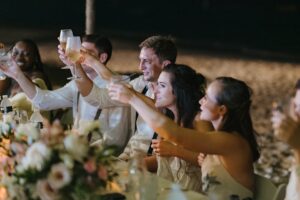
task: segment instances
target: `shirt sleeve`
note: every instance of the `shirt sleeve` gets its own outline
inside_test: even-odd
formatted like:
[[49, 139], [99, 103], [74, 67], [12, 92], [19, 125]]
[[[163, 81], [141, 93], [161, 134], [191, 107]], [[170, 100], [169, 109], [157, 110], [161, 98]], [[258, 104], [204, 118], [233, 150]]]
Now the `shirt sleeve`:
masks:
[[36, 91], [36, 95], [31, 99], [33, 105], [42, 110], [51, 110], [55, 109], [71, 107], [73, 106], [73, 102], [77, 95], [76, 96], [77, 91], [74, 87], [74, 83], [70, 82], [63, 87], [56, 90], [51, 91], [47, 90], [43, 90], [38, 87], [35, 87]]
[[84, 97], [84, 100], [93, 106], [95, 106], [101, 108], [106, 108], [120, 106], [130, 106], [116, 101], [111, 100], [111, 99], [108, 94], [108, 90], [105, 88], [100, 88], [93, 84], [93, 87], [91, 91], [88, 95]]

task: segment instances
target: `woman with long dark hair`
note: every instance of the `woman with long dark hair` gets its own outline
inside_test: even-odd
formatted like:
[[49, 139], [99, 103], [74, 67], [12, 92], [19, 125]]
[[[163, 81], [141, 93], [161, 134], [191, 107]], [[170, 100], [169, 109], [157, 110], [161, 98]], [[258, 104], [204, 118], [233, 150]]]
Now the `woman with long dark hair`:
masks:
[[210, 121], [215, 131], [195, 130], [182, 127], [172, 121], [151, 107], [140, 98], [131, 90], [127, 93], [119, 91], [119, 85], [113, 84], [109, 88], [111, 98], [122, 102], [131, 104], [151, 127], [163, 138], [192, 151], [207, 154], [202, 164], [202, 177], [203, 191], [212, 199], [229, 199], [237, 196], [241, 199], [253, 198], [254, 186], [254, 179], [253, 162], [258, 159], [259, 154], [250, 115], [251, 95], [251, 91], [247, 85], [242, 81], [228, 77], [220, 77], [213, 81], [208, 87], [206, 91], [206, 95], [200, 100], [201, 108], [200, 119]]
[[[156, 89], [155, 90], [155, 107], [163, 110], [164, 113], [180, 126], [193, 129], [197, 129], [200, 127], [203, 129], [207, 129], [211, 128], [210, 123], [199, 120], [198, 115], [200, 110], [199, 107], [198, 100], [204, 96], [205, 86], [205, 79], [201, 74], [197, 74], [196, 71], [186, 65], [170, 64], [164, 68], [159, 77]], [[152, 147], [157, 156], [158, 168], [157, 172], [158, 176], [163, 177], [171, 181], [181, 184], [182, 187], [190, 190], [201, 191], [201, 170], [197, 163], [197, 152], [190, 151], [182, 147], [161, 139], [153, 140]]]

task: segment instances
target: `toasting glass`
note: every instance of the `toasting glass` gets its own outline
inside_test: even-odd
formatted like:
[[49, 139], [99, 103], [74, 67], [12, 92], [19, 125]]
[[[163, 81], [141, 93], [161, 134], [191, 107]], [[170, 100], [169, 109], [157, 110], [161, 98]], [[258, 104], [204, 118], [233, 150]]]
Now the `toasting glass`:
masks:
[[[79, 59], [81, 55], [80, 53], [81, 45], [81, 41], [79, 36], [74, 36], [76, 37], [68, 37], [66, 45], [66, 55], [70, 61], [74, 63], [75, 64]], [[74, 67], [71, 67], [72, 77], [67, 78], [69, 79], [76, 79], [81, 78], [76, 75], [76, 66], [72, 66]]]
[[59, 41], [61, 46], [65, 51], [66, 48], [67, 38], [69, 37], [73, 37], [73, 33], [71, 29], [62, 29], [60, 32], [60, 34], [58, 38]]
[[[0, 43], [0, 64], [9, 65], [11, 57], [10, 59], [9, 49], [7, 52], [3, 43]], [[0, 80], [4, 80], [6, 79], [6, 75], [0, 70]]]

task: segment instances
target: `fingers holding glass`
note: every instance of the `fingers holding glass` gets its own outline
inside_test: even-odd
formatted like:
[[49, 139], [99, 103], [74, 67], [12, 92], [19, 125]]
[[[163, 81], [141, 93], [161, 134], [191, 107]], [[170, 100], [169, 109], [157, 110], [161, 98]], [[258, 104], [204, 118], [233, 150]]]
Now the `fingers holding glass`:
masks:
[[128, 104], [134, 93], [134, 91], [125, 85], [124, 84], [110, 83], [108, 87], [109, 95], [112, 100], [114, 100], [118, 101], [122, 103]]

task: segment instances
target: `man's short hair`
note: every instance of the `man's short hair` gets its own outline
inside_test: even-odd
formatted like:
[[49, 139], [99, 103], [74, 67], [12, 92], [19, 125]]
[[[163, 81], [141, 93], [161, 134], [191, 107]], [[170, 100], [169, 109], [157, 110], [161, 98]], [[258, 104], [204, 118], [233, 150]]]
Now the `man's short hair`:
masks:
[[108, 54], [107, 55], [107, 59], [105, 63], [107, 63], [110, 59], [112, 55], [112, 45], [109, 39], [106, 37], [95, 34], [91, 34], [89, 35], [85, 35], [82, 37], [82, 41], [85, 42], [89, 42], [95, 44], [95, 46], [99, 54], [104, 53]]
[[176, 61], [177, 53], [177, 49], [174, 42], [174, 39], [169, 36], [152, 36], [140, 43], [139, 47], [142, 48], [152, 48], [158, 57], [161, 63], [162, 62], [165, 60], [169, 60], [171, 63], [175, 63]]

